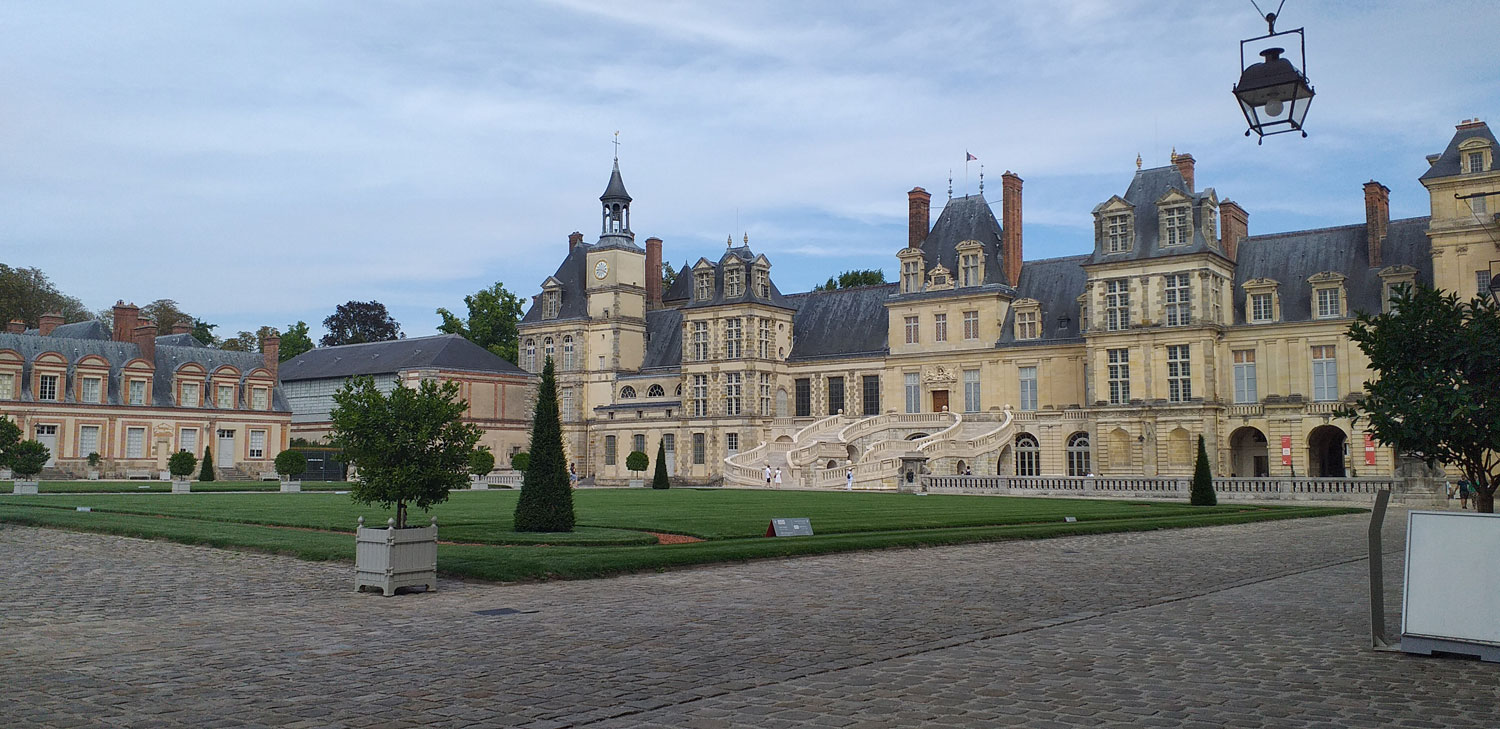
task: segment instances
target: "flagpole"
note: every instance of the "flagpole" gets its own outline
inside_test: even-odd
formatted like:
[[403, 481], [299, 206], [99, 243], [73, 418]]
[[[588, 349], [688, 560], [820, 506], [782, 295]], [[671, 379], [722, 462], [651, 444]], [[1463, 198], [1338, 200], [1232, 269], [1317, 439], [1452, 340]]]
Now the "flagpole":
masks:
[[967, 197], [969, 193], [968, 182], [968, 178], [969, 160], [971, 156], [967, 149], [965, 155], [966, 156], [965, 165], [965, 196]]

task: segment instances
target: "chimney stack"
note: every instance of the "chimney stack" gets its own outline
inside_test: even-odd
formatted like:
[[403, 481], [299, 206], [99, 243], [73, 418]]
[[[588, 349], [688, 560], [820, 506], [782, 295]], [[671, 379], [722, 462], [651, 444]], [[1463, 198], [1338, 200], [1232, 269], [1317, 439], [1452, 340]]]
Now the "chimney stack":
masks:
[[13, 319], [8, 322], [6, 330], [8, 333], [23, 334], [26, 328], [24, 320], [19, 319]]
[[1382, 247], [1386, 234], [1390, 218], [1389, 211], [1389, 189], [1376, 181], [1371, 180], [1363, 185], [1364, 190], [1367, 224], [1367, 242], [1369, 266], [1379, 268], [1382, 264]]
[[1002, 252], [1005, 280], [1011, 286], [1018, 286], [1023, 261], [1022, 240], [1022, 178], [1008, 170], [1002, 174]]
[[662, 239], [655, 237], [646, 238], [645, 245], [646, 254], [645, 261], [646, 310], [660, 309], [662, 305]]
[[57, 326], [62, 325], [65, 321], [64, 317], [58, 312], [49, 312], [40, 316], [38, 329], [41, 336], [50, 336]]
[[174, 335], [181, 334], [190, 334], [193, 328], [191, 324], [185, 321], [180, 320], [172, 325], [170, 333]]
[[132, 337], [140, 352], [141, 358], [155, 365], [154, 348], [157, 331], [156, 325], [149, 320], [138, 319], [132, 330]]
[[570, 253], [576, 247], [583, 244], [584, 240], [583, 233], [575, 231], [568, 236], [568, 243], [567, 252]]
[[131, 342], [134, 335], [134, 331], [139, 319], [139, 308], [132, 304], [127, 304], [122, 300], [118, 300], [113, 308], [112, 323], [112, 340], [119, 342]]
[[265, 367], [271, 374], [273, 379], [277, 378], [278, 374], [279, 356], [279, 347], [280, 339], [279, 334], [273, 329], [269, 335], [261, 342], [261, 351]]
[[920, 249], [930, 230], [930, 205], [931, 195], [920, 187], [915, 187], [908, 192], [909, 204], [909, 240], [908, 247]]
[[1232, 261], [1236, 260], [1238, 246], [1248, 235], [1248, 213], [1234, 201], [1226, 199], [1220, 203], [1221, 237], [1222, 244], [1227, 257]]
[[1195, 193], [1195, 188], [1194, 169], [1195, 161], [1192, 155], [1187, 153], [1178, 154], [1174, 151], [1171, 156], [1171, 161], [1178, 169], [1186, 184], [1188, 193]]

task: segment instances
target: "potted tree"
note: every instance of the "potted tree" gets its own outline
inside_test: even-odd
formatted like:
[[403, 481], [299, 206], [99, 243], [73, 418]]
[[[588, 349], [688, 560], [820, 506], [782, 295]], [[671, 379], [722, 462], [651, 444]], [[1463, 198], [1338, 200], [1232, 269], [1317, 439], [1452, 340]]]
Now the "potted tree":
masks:
[[489, 447], [481, 445], [472, 452], [469, 461], [469, 469], [471, 476], [471, 490], [488, 490], [488, 477], [495, 464], [495, 458]]
[[171, 476], [172, 485], [171, 489], [173, 493], [189, 493], [191, 489], [191, 482], [189, 477], [197, 466], [197, 459], [192, 453], [185, 450], [180, 450], [170, 456], [168, 460], [168, 470]]
[[102, 459], [100, 455], [96, 452], [90, 452], [87, 457], [87, 461], [88, 467], [87, 476], [89, 480], [100, 480], [100, 466]]
[[631, 451], [626, 458], [626, 466], [629, 471], [636, 475], [629, 480], [629, 487], [636, 488], [644, 487], [645, 483], [643, 478], [638, 475], [645, 471], [649, 466], [649, 458], [643, 451]]
[[664, 445], [664, 439], [659, 444], [655, 470], [653, 475], [652, 484], [652, 489], [668, 489], [670, 485], [669, 477], [666, 465], [666, 461]]
[[22, 433], [20, 427], [6, 416], [0, 414], [0, 480], [10, 480], [12, 476], [12, 469], [9, 460], [12, 449], [20, 442]]
[[343, 450], [345, 460], [357, 467], [357, 479], [351, 486], [351, 496], [356, 502], [396, 509], [384, 528], [367, 528], [360, 516], [356, 537], [356, 588], [377, 587], [388, 597], [402, 587], [420, 586], [436, 590], [437, 523], [434, 516], [428, 526], [408, 527], [406, 510], [409, 504], [425, 511], [449, 498], [450, 491], [466, 482], [470, 458], [482, 431], [461, 421], [468, 404], [459, 398], [457, 383], [425, 380], [415, 389], [400, 384], [388, 394], [380, 391], [369, 376], [351, 378], [333, 397], [331, 441]]
[[298, 450], [288, 449], [278, 454], [274, 461], [274, 467], [280, 478], [280, 492], [300, 493], [300, 476], [307, 470], [307, 459], [304, 453]]
[[34, 478], [45, 466], [50, 456], [48, 449], [40, 441], [29, 440], [20, 442], [8, 449], [8, 462], [14, 473], [13, 494], [38, 494], [38, 483]]

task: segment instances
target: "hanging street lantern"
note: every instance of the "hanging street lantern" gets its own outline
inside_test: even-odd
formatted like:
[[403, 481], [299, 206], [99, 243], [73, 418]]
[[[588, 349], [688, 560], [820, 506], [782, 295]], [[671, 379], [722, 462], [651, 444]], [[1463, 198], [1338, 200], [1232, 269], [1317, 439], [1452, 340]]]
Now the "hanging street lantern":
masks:
[[1279, 47], [1268, 47], [1258, 53], [1265, 60], [1245, 66], [1245, 46], [1280, 36], [1298, 35], [1299, 39], [1300, 59], [1305, 69], [1305, 38], [1302, 28], [1277, 33], [1275, 29], [1276, 13], [1266, 14], [1269, 31], [1267, 35], [1241, 41], [1241, 77], [1233, 89], [1249, 127], [1246, 136], [1253, 132], [1259, 135], [1259, 144], [1265, 136], [1298, 131], [1307, 138], [1303, 125], [1314, 92], [1303, 72], [1282, 55], [1286, 49]]

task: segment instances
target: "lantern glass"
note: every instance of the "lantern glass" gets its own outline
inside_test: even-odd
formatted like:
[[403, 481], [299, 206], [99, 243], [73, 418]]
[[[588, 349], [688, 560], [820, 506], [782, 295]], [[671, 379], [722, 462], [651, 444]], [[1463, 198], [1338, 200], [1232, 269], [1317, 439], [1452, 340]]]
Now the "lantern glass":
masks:
[[[1259, 52], [1264, 60], [1244, 68], [1239, 81], [1233, 90], [1249, 127], [1247, 134], [1254, 132], [1261, 136], [1296, 131], [1306, 136], [1303, 126], [1314, 92], [1303, 73], [1281, 55], [1285, 49], [1272, 47]], [[1288, 32], [1300, 34], [1300, 30]]]

